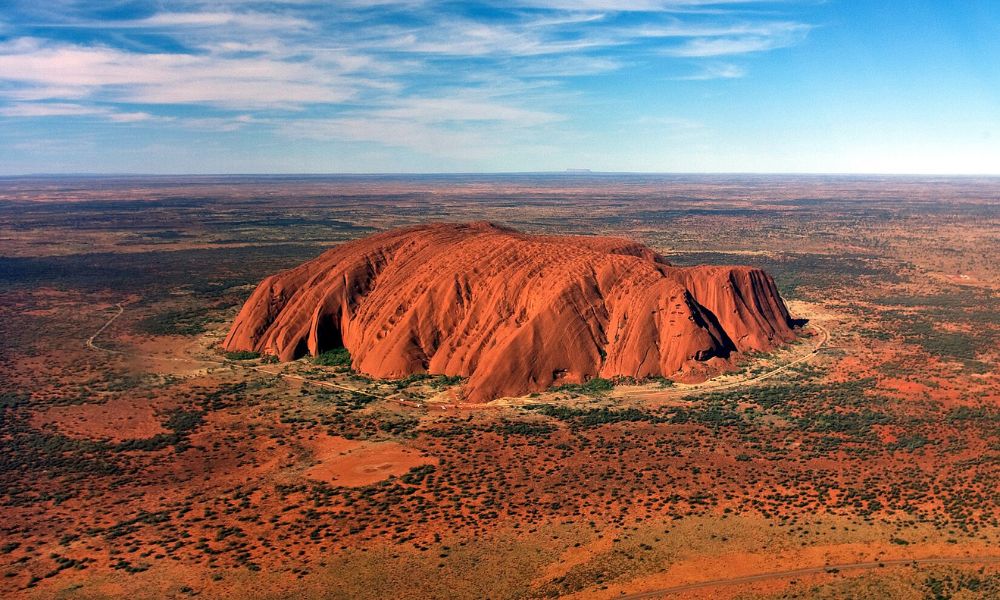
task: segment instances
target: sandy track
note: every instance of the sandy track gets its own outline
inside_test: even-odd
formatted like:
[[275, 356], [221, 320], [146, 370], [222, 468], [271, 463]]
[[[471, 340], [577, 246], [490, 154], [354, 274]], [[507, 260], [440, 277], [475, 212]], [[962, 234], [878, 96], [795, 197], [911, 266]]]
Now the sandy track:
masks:
[[94, 342], [97, 337], [102, 333], [118, 318], [124, 313], [124, 306], [122, 302], [116, 304], [118, 311], [93, 334], [86, 341], [86, 346], [91, 349], [118, 354], [121, 352], [97, 346]]
[[623, 595], [616, 597], [625, 600], [635, 600], [661, 597], [674, 594], [711, 588], [744, 584], [779, 579], [786, 579], [801, 576], [852, 570], [869, 570], [893, 566], [908, 566], [966, 564], [985, 564], [1000, 563], [1000, 556], [976, 556], [972, 557], [945, 557], [914, 559], [894, 559], [878, 561], [835, 564], [763, 573], [732, 578], [711, 580]]
[[824, 327], [817, 323], [812, 326], [820, 331], [822, 338], [818, 344], [809, 352], [798, 358], [764, 373], [753, 377], [736, 381], [707, 385], [694, 384], [689, 387], [683, 387], [684, 391], [711, 391], [722, 390], [751, 384], [774, 376], [796, 365], [806, 361], [814, 357], [830, 340], [830, 332]]

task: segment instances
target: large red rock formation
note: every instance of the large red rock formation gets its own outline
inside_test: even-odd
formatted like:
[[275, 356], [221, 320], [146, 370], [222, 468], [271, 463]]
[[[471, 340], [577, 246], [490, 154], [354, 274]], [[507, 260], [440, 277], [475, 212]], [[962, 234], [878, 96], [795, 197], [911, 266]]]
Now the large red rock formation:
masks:
[[338, 246], [293, 269], [266, 278], [245, 303], [224, 343], [226, 350], [254, 350], [288, 360], [342, 346], [349, 350], [354, 369], [377, 378], [397, 378], [420, 372], [467, 377], [465, 398], [476, 402], [542, 390], [555, 383], [581, 383], [593, 377], [691, 376], [737, 351], [767, 350], [794, 337], [791, 319], [771, 277], [759, 269], [741, 266], [674, 267], [646, 246], [617, 238], [533, 236], [487, 223], [429, 225], [393, 230]]

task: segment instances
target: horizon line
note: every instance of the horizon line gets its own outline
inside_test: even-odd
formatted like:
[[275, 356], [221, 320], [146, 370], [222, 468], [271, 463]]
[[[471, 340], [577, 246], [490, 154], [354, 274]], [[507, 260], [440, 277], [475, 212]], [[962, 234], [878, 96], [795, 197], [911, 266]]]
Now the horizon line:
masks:
[[301, 172], [226, 172], [208, 173], [180, 172], [160, 173], [134, 172], [44, 172], [0, 174], [0, 179], [32, 178], [101, 177], [142, 177], [147, 178], [170, 177], [190, 177], [197, 178], [220, 177], [377, 177], [420, 176], [492, 176], [515, 175], [561, 175], [569, 177], [585, 177], [591, 175], [659, 175], [682, 176], [772, 176], [881, 177], [929, 177], [1000, 178], [1000, 173], [955, 173], [937, 172], [933, 173], [913, 172], [781, 171], [609, 171], [585, 169], [566, 169], [539, 171], [405, 171], [365, 172], [361, 171]]

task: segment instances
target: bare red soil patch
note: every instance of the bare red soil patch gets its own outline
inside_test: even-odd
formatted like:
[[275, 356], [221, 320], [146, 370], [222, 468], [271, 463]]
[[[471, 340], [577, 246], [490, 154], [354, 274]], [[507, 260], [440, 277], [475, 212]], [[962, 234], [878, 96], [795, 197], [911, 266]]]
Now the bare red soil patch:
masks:
[[402, 475], [414, 467], [431, 464], [437, 464], [437, 460], [423, 455], [398, 443], [388, 442], [377, 443], [351, 440], [336, 436], [322, 436], [311, 442], [314, 459], [319, 463], [307, 469], [303, 474], [308, 478], [337, 486], [358, 487], [372, 484], [392, 476]]
[[118, 397], [101, 404], [85, 404], [65, 406], [54, 406], [32, 413], [31, 424], [39, 428], [52, 428], [64, 435], [80, 439], [105, 439], [117, 442], [126, 440], [147, 438], [168, 432], [162, 427], [161, 418], [156, 414], [167, 406], [169, 402]]

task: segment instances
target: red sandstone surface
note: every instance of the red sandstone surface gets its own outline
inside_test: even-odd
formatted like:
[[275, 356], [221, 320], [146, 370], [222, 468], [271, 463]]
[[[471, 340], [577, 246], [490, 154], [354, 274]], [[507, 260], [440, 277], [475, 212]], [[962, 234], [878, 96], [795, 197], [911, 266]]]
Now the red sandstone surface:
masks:
[[554, 384], [584, 382], [593, 377], [689, 376], [704, 371], [707, 363], [718, 364], [735, 352], [765, 351], [794, 338], [792, 321], [771, 277], [762, 270], [744, 266], [674, 267], [648, 247], [621, 238], [534, 236], [486, 223], [428, 225], [398, 229], [340, 245], [297, 267], [264, 279], [244, 305], [223, 344], [227, 350], [254, 350], [288, 360], [342, 346], [350, 351], [353, 369], [377, 378], [398, 378], [421, 372], [466, 377], [465, 398], [477, 402], [543, 390]]

